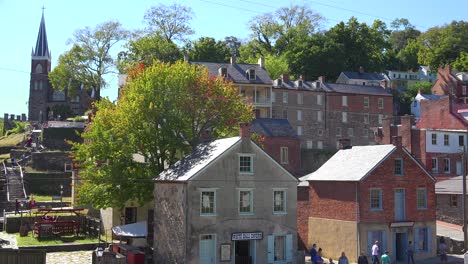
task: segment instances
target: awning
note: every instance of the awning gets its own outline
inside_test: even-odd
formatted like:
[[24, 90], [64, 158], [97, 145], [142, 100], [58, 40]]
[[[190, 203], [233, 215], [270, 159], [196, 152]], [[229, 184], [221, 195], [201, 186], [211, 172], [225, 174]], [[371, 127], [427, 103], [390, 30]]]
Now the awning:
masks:
[[407, 227], [413, 227], [414, 223], [415, 222], [394, 222], [390, 224], [390, 228]]
[[145, 221], [141, 221], [143, 222], [138, 222], [136, 223], [119, 226], [112, 227], [112, 230], [114, 234], [118, 236], [131, 237], [146, 237], [147, 235], [147, 222]]

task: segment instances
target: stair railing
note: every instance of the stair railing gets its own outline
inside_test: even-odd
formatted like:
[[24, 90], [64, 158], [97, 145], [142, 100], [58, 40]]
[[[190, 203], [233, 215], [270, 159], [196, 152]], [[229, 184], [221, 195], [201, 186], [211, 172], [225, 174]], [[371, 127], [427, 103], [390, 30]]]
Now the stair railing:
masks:
[[23, 170], [20, 164], [17, 164], [19, 168], [20, 172], [21, 179], [21, 183], [24, 197], [25, 200], [27, 197], [24, 185], [24, 183]]
[[9, 194], [9, 177], [7, 168], [6, 163], [4, 160], [3, 164], [5, 175], [6, 180], [7, 194], [7, 201], [10, 201]]

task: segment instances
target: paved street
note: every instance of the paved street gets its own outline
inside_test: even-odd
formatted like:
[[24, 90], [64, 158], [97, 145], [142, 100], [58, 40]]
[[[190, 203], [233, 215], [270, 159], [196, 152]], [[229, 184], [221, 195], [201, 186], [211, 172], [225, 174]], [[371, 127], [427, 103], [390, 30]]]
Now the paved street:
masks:
[[47, 264], [88, 264], [92, 263], [92, 251], [77, 251], [75, 252], [65, 252], [47, 253]]

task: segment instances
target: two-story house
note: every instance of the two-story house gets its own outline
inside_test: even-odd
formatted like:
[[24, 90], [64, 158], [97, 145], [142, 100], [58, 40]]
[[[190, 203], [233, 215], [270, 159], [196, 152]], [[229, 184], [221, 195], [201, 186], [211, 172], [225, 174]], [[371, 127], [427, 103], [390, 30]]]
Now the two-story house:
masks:
[[233, 85], [239, 89], [239, 93], [245, 97], [245, 102], [253, 105], [256, 117], [267, 118], [271, 117], [272, 103], [271, 104], [272, 82], [265, 68], [265, 62], [263, 58], [259, 59], [258, 64], [244, 64], [236, 63], [235, 57], [231, 57], [230, 63], [197, 62], [189, 62], [198, 65], [203, 65], [208, 68], [211, 75], [218, 77], [223, 77], [228, 80], [232, 81]]
[[296, 263], [297, 243], [296, 210], [297, 180], [287, 171], [257, 145], [251, 141], [248, 134], [249, 128], [244, 126], [240, 137], [226, 138], [200, 145], [190, 154], [159, 175], [155, 180], [154, 195], [155, 199], [154, 230], [155, 235], [154, 248], [154, 259], [161, 263]]
[[389, 80], [388, 76], [382, 73], [371, 73], [365, 72], [363, 67], [360, 67], [358, 72], [347, 71], [341, 72], [336, 81], [336, 83], [344, 84], [367, 85], [378, 86], [382, 86], [387, 87]]
[[421, 101], [424, 100], [437, 100], [443, 97], [443, 95], [423, 94], [421, 94], [421, 91], [418, 91], [418, 93], [415, 97], [411, 104], [411, 114], [417, 119], [415, 120], [419, 120], [421, 116]]
[[467, 90], [468, 84], [468, 72], [452, 72], [451, 65], [447, 65], [444, 67], [440, 67], [438, 70], [438, 77], [431, 90], [432, 94], [441, 95], [449, 95], [458, 103], [468, 103], [468, 94]]
[[324, 249], [324, 257], [337, 257], [344, 251], [352, 263], [356, 261], [361, 252], [370, 256], [373, 243], [379, 240], [381, 253], [388, 249], [391, 253], [392, 261], [406, 261], [406, 248], [410, 240], [414, 243], [416, 252], [415, 259], [421, 259], [434, 256], [436, 251], [435, 180], [427, 170], [402, 146], [400, 137], [394, 137], [394, 144], [369, 146], [350, 146], [342, 142], [343, 148], [316, 171], [301, 178], [302, 186], [308, 187], [308, 207], [302, 201], [302, 210], [298, 211], [299, 225], [307, 224], [306, 228], [298, 226], [300, 239], [309, 249], [314, 242]]

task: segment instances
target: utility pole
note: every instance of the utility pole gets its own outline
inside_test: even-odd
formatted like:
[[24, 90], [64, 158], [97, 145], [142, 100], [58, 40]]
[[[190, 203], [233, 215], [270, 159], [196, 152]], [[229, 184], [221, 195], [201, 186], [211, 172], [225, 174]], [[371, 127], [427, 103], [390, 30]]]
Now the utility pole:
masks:
[[466, 167], [465, 146], [463, 146], [462, 149], [461, 157], [462, 161], [462, 185], [463, 183], [462, 187], [463, 192], [462, 196], [463, 224], [464, 245], [464, 252], [468, 251], [467, 250], [467, 241], [468, 243], [467, 234], [467, 224], [466, 203], [466, 197], [467, 193], [466, 182], [466, 172], [467, 174]]

